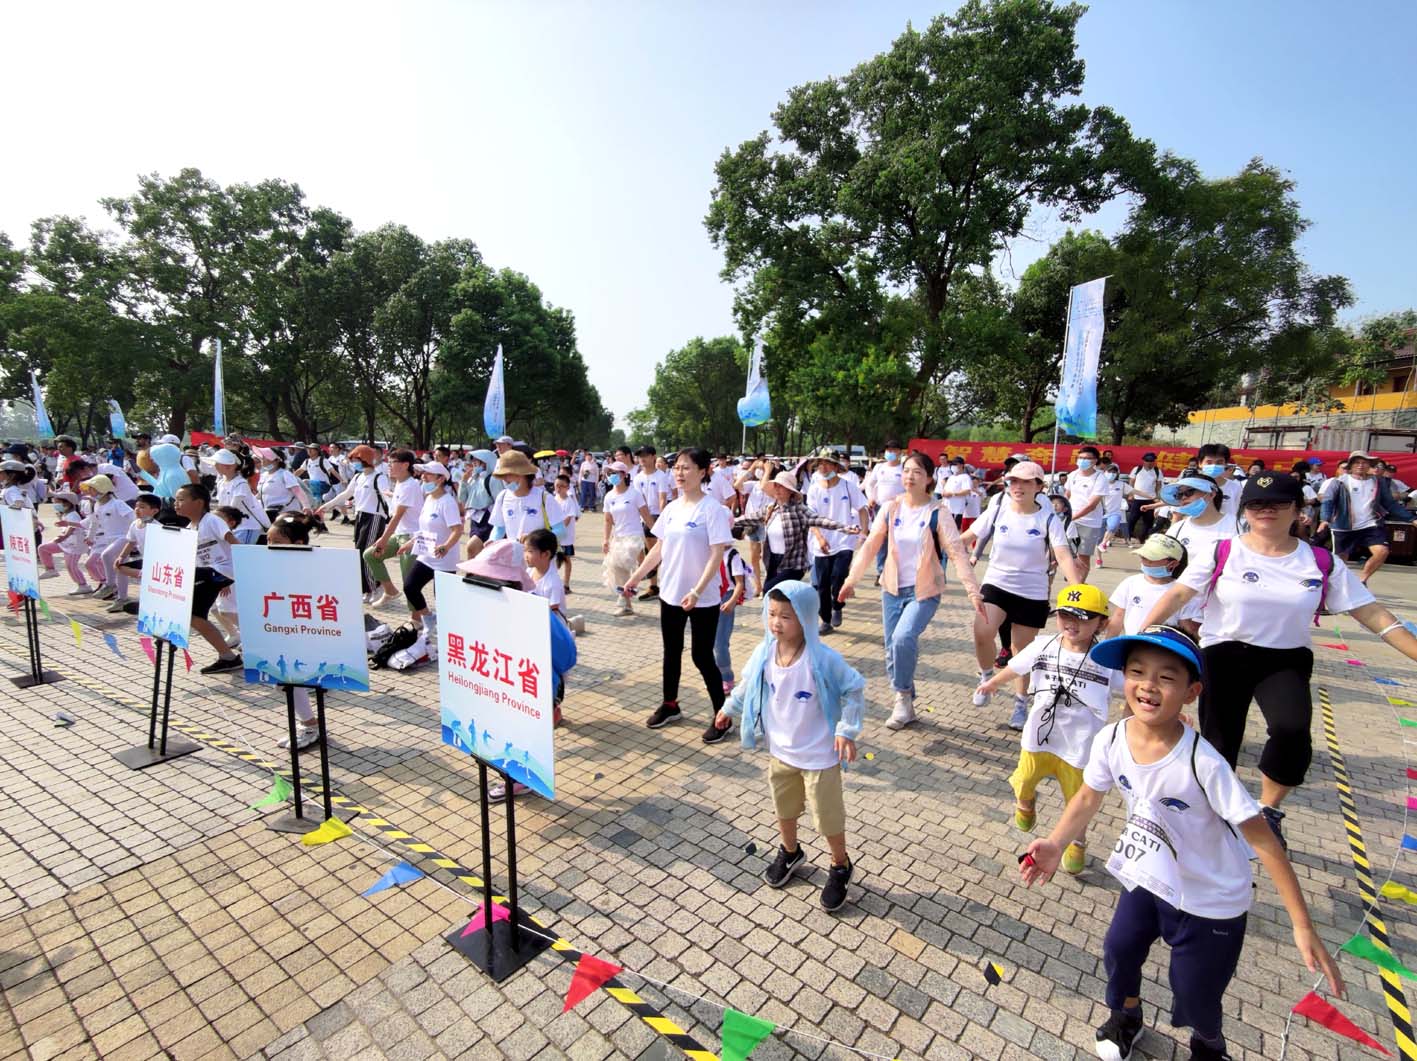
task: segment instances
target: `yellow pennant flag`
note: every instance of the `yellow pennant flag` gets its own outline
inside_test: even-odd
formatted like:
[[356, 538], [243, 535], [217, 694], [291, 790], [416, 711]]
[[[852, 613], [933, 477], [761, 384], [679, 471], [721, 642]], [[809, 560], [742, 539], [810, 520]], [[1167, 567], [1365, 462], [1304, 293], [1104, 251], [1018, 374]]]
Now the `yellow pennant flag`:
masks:
[[76, 647], [82, 647], [81, 625], [76, 620], [71, 619], [70, 622], [71, 629], [76, 643]]
[[1382, 887], [1380, 893], [1382, 897], [1401, 901], [1411, 905], [1417, 906], [1417, 893], [1407, 887], [1392, 881], [1388, 881]]
[[352, 830], [346, 823], [336, 818], [329, 818], [317, 828], [302, 835], [302, 841], [303, 845], [319, 845], [352, 835]]
[[1413, 703], [1404, 699], [1388, 696], [1387, 699], [1391, 706], [1413, 706]]

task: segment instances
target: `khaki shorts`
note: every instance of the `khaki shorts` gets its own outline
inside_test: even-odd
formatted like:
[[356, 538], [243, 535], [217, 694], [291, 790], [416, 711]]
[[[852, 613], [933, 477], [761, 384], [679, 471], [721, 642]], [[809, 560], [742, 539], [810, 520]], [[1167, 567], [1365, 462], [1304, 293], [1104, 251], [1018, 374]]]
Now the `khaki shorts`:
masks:
[[1031, 801], [1035, 796], [1038, 784], [1049, 776], [1056, 779], [1066, 802], [1070, 800], [1083, 785], [1084, 771], [1051, 753], [1038, 753], [1021, 750], [1018, 766], [1009, 779], [1018, 799]]
[[774, 757], [770, 759], [768, 773], [777, 819], [795, 821], [803, 814], [806, 803], [810, 802], [816, 829], [822, 837], [831, 837], [844, 834], [846, 821], [843, 793], [841, 765], [820, 771], [802, 770], [784, 763]]

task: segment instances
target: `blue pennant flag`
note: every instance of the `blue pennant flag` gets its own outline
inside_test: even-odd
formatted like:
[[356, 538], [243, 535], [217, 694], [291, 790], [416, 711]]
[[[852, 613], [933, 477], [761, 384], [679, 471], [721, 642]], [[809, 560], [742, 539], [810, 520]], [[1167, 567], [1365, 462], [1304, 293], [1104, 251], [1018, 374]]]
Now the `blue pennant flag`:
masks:
[[1384, 685], [1401, 685], [1402, 683], [1396, 680], [1388, 678], [1378, 677], [1374, 676], [1373, 680], [1378, 683]]
[[1405, 850], [1417, 850], [1417, 839], [1409, 835], [1404, 835], [1401, 846]]
[[385, 874], [373, 885], [362, 894], [367, 897], [387, 889], [411, 882], [425, 876], [422, 872], [407, 862], [401, 862]]
[[105, 643], [120, 660], [125, 659], [120, 650], [116, 637], [111, 633], [104, 633], [102, 636]]

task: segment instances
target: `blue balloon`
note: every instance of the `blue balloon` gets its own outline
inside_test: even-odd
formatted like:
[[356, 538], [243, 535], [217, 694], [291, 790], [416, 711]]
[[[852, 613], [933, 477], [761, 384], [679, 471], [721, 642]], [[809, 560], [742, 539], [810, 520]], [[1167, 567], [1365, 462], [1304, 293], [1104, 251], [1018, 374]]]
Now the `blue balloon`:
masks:
[[765, 383], [760, 383], [754, 390], [737, 402], [737, 414], [745, 427], [756, 427], [766, 423], [771, 419], [771, 408], [768, 390]]

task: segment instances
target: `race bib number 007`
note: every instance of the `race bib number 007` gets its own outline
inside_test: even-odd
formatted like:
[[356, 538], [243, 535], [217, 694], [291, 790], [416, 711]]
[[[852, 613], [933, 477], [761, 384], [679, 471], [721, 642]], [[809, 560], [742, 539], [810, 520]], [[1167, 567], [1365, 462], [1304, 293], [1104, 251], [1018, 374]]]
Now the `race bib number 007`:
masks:
[[1183, 898], [1176, 849], [1165, 829], [1154, 820], [1145, 807], [1138, 805], [1131, 813], [1106, 864], [1107, 869], [1128, 889], [1141, 887], [1171, 905], [1179, 907]]

